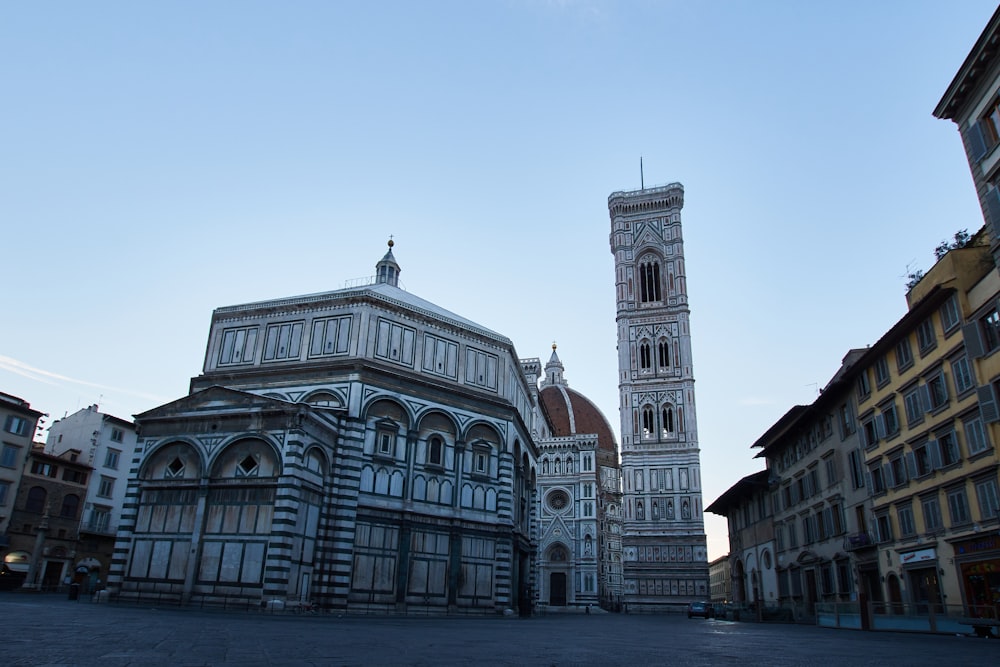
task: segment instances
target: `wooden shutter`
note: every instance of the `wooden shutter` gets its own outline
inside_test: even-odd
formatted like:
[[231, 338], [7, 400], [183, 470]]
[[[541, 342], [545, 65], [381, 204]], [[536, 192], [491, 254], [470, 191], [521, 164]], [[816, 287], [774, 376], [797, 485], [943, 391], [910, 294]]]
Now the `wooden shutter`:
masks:
[[936, 440], [929, 440], [926, 446], [929, 453], [930, 465], [933, 471], [942, 468], [942, 461], [940, 443]]
[[988, 190], [984, 198], [988, 215], [992, 226], [991, 230], [994, 238], [1000, 238], [1000, 189], [995, 187]]
[[981, 335], [978, 321], [974, 321], [962, 326], [962, 334], [968, 354], [973, 358], [979, 358], [983, 356], [985, 352]]
[[992, 385], [978, 386], [977, 391], [980, 413], [984, 421], [988, 423], [1000, 421], [1000, 415], [998, 411], [996, 399]]
[[928, 385], [924, 384], [918, 388], [918, 396], [923, 412], [928, 412], [933, 408]]
[[983, 133], [982, 127], [979, 121], [974, 121], [967, 129], [965, 133], [966, 142], [969, 148], [970, 158], [975, 162], [980, 161], [985, 155], [987, 151], [987, 147], [985, 137]]

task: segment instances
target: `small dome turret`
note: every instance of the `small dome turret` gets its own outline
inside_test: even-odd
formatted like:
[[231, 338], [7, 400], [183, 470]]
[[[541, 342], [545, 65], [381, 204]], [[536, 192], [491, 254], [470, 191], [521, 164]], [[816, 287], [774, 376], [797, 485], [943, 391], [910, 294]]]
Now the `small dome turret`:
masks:
[[564, 371], [564, 367], [556, 352], [557, 346], [555, 342], [552, 343], [552, 353], [549, 360], [545, 366], [545, 376], [543, 382], [543, 386], [550, 385], [559, 385], [566, 384], [563, 375]]
[[388, 284], [398, 288], [398, 277], [401, 270], [393, 255], [392, 250], [394, 243], [391, 237], [387, 244], [389, 249], [385, 255], [376, 265], [376, 284]]

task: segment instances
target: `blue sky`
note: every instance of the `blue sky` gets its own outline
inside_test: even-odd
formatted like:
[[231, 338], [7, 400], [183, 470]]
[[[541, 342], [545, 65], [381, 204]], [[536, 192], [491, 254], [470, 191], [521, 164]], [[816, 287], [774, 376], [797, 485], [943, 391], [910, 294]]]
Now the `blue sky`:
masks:
[[[789, 406], [811, 402], [850, 348], [873, 344], [905, 311], [905, 274], [932, 265], [934, 247], [960, 229], [977, 230], [983, 223], [956, 127], [930, 114], [995, 9], [991, 2], [894, 2], [506, 0], [475, 2], [0, 2], [0, 210], [6, 307], [0, 334], [0, 390], [22, 397], [54, 419], [92, 404], [123, 418], [182, 396], [201, 369], [211, 311], [218, 306], [340, 288], [351, 279], [371, 275], [391, 233], [407, 290], [511, 337], [520, 356], [545, 358], [556, 340], [569, 383], [595, 401], [618, 430], [613, 267], [608, 241], [607, 195], [640, 187], [639, 158], [643, 158], [645, 185], [683, 182], [687, 197], [683, 212], [705, 503], [762, 465], [748, 448]], [[707, 515], [710, 558], [728, 551], [724, 520]]]

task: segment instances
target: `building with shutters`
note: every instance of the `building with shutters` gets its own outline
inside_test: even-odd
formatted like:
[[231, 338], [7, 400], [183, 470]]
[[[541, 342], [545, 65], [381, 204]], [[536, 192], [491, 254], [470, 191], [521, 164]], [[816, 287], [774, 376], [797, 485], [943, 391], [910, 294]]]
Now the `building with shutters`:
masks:
[[4, 554], [6, 532], [8, 527], [17, 487], [30, 452], [39, 419], [44, 415], [40, 412], [32, 409], [28, 401], [5, 393], [0, 393], [0, 426], [3, 430], [0, 434], [0, 498], [0, 554]]
[[32, 409], [28, 401], [6, 393], [0, 393], [0, 478], [0, 588], [14, 588], [22, 585], [31, 563], [31, 553], [11, 546], [10, 528], [20, 482], [31, 451], [36, 430], [43, 413]]
[[977, 542], [981, 534], [998, 531], [998, 431], [995, 382], [999, 371], [994, 353], [1000, 346], [1000, 323], [996, 309], [1000, 283], [990, 253], [990, 243], [985, 227], [967, 247], [949, 250], [907, 295], [909, 311], [856, 363], [856, 395], [859, 435], [865, 458], [865, 472], [872, 505], [871, 529], [886, 601], [893, 609], [909, 603], [925, 609], [930, 605], [972, 603], [982, 595], [967, 573], [971, 560], [963, 559], [962, 545]]
[[1000, 267], [1000, 149], [1000, 36], [1000, 7], [991, 18], [933, 112], [936, 117], [953, 121], [960, 132], [978, 197], [992, 240], [991, 250], [996, 264]]
[[[859, 445], [853, 380], [865, 350], [849, 350], [840, 367], [811, 405], [794, 406], [752, 445], [767, 462], [767, 491], [761, 488], [763, 473], [757, 473], [753, 507], [743, 507], [749, 521], [767, 512], [761, 493], [769, 492], [773, 513], [773, 541], [777, 590], [773, 594], [765, 589], [761, 598], [767, 606], [781, 606], [795, 619], [815, 619], [816, 603], [840, 603], [879, 594], [880, 586], [873, 542], [868, 536], [870, 505], [864, 474], [864, 455]], [[750, 555], [740, 570], [753, 586]], [[755, 558], [765, 582], [770, 565], [762, 558]], [[761, 525], [756, 526], [753, 535], [768, 535]]]
[[739, 600], [746, 576], [747, 544], [762, 545], [768, 507], [759, 507], [768, 492], [773, 510], [773, 544], [776, 554], [777, 602], [800, 619], [814, 617], [817, 603], [859, 602], [875, 615], [925, 614], [931, 609], [970, 612], [979, 605], [1000, 605], [1000, 495], [1000, 460], [995, 442], [1000, 442], [1000, 317], [997, 313], [1000, 279], [992, 260], [987, 228], [983, 228], [965, 247], [950, 249], [907, 294], [908, 312], [873, 345], [848, 352], [838, 372], [810, 406], [794, 406], [752, 445], [767, 462], [766, 490], [763, 472], [740, 481], [709, 508], [729, 517], [734, 597]]
[[[768, 470], [763, 470], [740, 479], [705, 510], [726, 517], [729, 531], [730, 550], [727, 567], [720, 568], [717, 560], [710, 564], [713, 601], [731, 601], [736, 607], [761, 612], [764, 605], [777, 605], [777, 579], [775, 573], [775, 553], [772, 491]], [[732, 578], [729, 582], [718, 581], [718, 572], [724, 571]]]
[[969, 503], [973, 530], [950, 540], [962, 602], [968, 605], [1000, 605], [1000, 499], [997, 494], [997, 456], [994, 443], [998, 443], [998, 382], [1000, 375], [1000, 318], [997, 300], [998, 288], [997, 269], [1000, 265], [1000, 109], [1000, 12], [999, 8], [990, 19], [934, 111], [935, 117], [954, 121], [960, 132], [983, 215], [994, 267], [971, 292], [963, 332], [977, 386], [981, 420], [985, 425], [985, 438], [971, 441], [970, 459], [975, 465], [966, 490], [974, 490], [974, 501]]

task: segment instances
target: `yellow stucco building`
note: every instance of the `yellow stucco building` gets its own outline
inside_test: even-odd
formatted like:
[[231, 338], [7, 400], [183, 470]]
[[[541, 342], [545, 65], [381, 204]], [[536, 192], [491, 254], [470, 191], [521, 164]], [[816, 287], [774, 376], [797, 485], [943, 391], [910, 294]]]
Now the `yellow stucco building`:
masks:
[[955, 605], [993, 605], [1000, 602], [1000, 542], [998, 538], [998, 490], [996, 442], [1000, 440], [995, 382], [1000, 376], [1000, 317], [997, 312], [1000, 277], [990, 255], [989, 240], [984, 228], [965, 247], [949, 250], [907, 294], [909, 310], [860, 360], [856, 388], [859, 428], [872, 500], [871, 522], [885, 598], [891, 610], [913, 606], [918, 611]]

